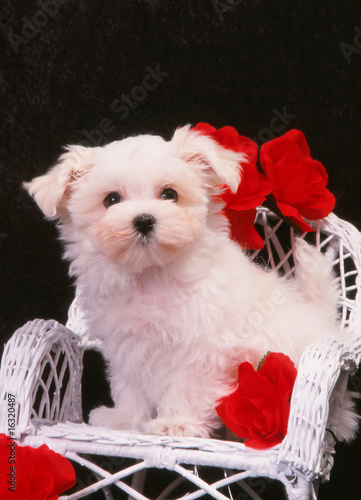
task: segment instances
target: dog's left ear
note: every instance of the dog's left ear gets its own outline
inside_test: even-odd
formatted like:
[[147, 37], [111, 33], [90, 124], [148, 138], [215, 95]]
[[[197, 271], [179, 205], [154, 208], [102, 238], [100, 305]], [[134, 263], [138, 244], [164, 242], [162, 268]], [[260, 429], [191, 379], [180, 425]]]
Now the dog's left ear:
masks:
[[47, 218], [53, 219], [57, 218], [60, 219], [65, 213], [69, 194], [76, 185], [79, 180], [91, 167], [89, 164], [88, 157], [92, 148], [77, 146], [66, 146], [66, 151], [59, 159], [56, 165], [52, 168], [44, 175], [37, 177], [31, 181], [23, 183], [24, 187], [34, 199]]
[[221, 184], [225, 184], [230, 188], [232, 192], [236, 192], [241, 178], [242, 169], [241, 163], [247, 161], [247, 156], [242, 153], [238, 153], [228, 149], [224, 148], [210, 137], [203, 135], [196, 131], [190, 129], [190, 124], [176, 130], [171, 141], [176, 147], [178, 156], [183, 160], [191, 164], [204, 179], [207, 185], [211, 187]]

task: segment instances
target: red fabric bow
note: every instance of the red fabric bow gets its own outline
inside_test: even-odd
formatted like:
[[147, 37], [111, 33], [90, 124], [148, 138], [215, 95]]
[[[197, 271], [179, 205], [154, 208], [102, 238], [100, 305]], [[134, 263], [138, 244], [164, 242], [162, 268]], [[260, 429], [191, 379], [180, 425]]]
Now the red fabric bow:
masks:
[[74, 469], [69, 460], [57, 453], [49, 449], [47, 445], [43, 445], [38, 448], [33, 448], [29, 446], [19, 446], [12, 438], [0, 433], [0, 498], [6, 500], [54, 500], [58, 499], [59, 495], [73, 486], [76, 481]]
[[290, 408], [290, 400], [297, 373], [295, 366], [288, 356], [281, 353], [270, 353], [257, 372], [249, 362], [245, 362], [239, 365], [238, 374], [238, 387], [233, 393], [223, 398], [215, 409], [226, 426], [239, 437], [246, 439], [245, 445], [258, 449], [263, 449], [277, 445], [282, 441], [286, 434]]

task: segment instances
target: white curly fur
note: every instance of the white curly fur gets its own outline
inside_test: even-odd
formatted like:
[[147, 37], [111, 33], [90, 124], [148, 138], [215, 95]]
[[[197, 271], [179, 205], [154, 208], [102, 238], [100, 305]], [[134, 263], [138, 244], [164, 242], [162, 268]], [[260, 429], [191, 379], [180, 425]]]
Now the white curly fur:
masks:
[[[177, 131], [170, 142], [151, 135], [133, 137], [98, 148], [71, 147], [50, 172], [26, 185], [46, 216], [61, 219], [60, 232], [66, 246], [65, 256], [71, 262], [70, 271], [82, 291], [90, 333], [103, 341], [104, 355], [108, 362], [111, 390], [115, 408], [99, 408], [92, 411], [90, 423], [153, 433], [207, 437], [221, 425], [214, 409], [218, 400], [234, 387], [239, 363], [248, 360], [256, 366], [267, 350], [288, 354], [297, 365], [306, 346], [323, 336], [337, 335], [336, 301], [338, 293], [329, 265], [316, 249], [299, 242], [297, 250], [298, 274], [296, 279], [287, 280], [250, 262], [239, 246], [230, 240], [227, 222], [220, 212], [216, 184], [227, 183], [234, 191], [239, 183], [244, 156], [222, 148], [208, 137], [201, 136], [186, 127]], [[142, 214], [151, 214], [156, 223], [146, 237], [134, 228], [134, 218]], [[112, 192], [119, 193], [123, 201], [106, 208], [103, 200]], [[178, 192], [178, 200], [162, 199], [161, 195], [167, 187]], [[350, 422], [340, 433], [341, 438], [351, 437]]]

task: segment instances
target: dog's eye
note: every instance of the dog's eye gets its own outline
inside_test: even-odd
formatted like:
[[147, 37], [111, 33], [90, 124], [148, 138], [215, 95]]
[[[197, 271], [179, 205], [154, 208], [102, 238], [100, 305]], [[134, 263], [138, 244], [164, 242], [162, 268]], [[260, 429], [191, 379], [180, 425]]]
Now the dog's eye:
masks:
[[111, 192], [113, 193], [108, 194], [104, 200], [104, 204], [106, 208], [108, 208], [112, 205], [119, 203], [123, 200], [122, 199], [119, 193], [115, 192]]
[[170, 200], [176, 202], [178, 201], [178, 195], [176, 191], [174, 189], [170, 188], [165, 188], [161, 194], [161, 199], [164, 200]]

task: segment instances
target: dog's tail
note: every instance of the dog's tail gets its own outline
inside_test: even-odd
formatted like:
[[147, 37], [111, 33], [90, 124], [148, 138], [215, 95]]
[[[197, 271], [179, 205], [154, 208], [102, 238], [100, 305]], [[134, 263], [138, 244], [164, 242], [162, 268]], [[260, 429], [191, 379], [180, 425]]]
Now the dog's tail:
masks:
[[[297, 285], [300, 291], [307, 301], [313, 301], [329, 321], [333, 320], [335, 325], [339, 321], [338, 308], [338, 304], [340, 296], [340, 288], [339, 281], [333, 271], [331, 262], [320, 252], [314, 246], [310, 245], [300, 238], [297, 238], [295, 245], [296, 277]], [[341, 441], [350, 442], [355, 438], [361, 418], [357, 415], [356, 408], [356, 400], [359, 396], [355, 393], [346, 391], [340, 412], [336, 432], [337, 439]], [[338, 332], [338, 327], [334, 333]]]
[[305, 296], [306, 300], [318, 303], [319, 307], [336, 320], [337, 318], [337, 306], [340, 295], [340, 289], [338, 281], [333, 271], [331, 263], [327, 259], [319, 250], [302, 239], [298, 238], [295, 243], [296, 278], [299, 290]]

